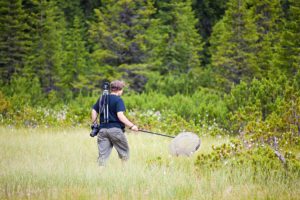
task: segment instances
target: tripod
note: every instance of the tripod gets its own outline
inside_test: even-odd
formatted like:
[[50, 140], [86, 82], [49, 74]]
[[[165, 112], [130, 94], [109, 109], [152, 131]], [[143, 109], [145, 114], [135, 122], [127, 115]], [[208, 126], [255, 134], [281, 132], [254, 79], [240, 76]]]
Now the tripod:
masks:
[[99, 114], [100, 116], [103, 111], [104, 119], [103, 123], [109, 123], [109, 105], [108, 107], [109, 101], [109, 83], [105, 83], [104, 86], [102, 95], [100, 100], [99, 101]]

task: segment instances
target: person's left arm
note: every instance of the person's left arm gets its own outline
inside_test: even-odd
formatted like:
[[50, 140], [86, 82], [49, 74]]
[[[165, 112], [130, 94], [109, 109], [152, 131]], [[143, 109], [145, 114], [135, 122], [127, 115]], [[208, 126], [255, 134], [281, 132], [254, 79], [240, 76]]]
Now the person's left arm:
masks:
[[120, 99], [117, 104], [117, 109], [116, 107], [118, 119], [124, 124], [130, 128], [131, 130], [138, 131], [138, 127], [127, 118], [124, 113], [126, 109], [125, 106], [125, 105], [122, 99]]
[[130, 128], [131, 130], [138, 131], [138, 127], [129, 120], [128, 119], [124, 114], [124, 112], [118, 112], [117, 115], [120, 121]]

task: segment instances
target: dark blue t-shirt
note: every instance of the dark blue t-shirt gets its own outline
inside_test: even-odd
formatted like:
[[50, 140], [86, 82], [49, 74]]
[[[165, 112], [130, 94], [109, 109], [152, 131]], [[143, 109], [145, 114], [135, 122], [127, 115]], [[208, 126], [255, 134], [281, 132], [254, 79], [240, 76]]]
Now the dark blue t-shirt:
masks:
[[[126, 110], [125, 105], [121, 97], [116, 95], [111, 95], [111, 93], [108, 97], [109, 119], [108, 117], [109, 121], [108, 123], [104, 123], [104, 114], [105, 113], [101, 112], [100, 117], [100, 128], [112, 128], [114, 127], [124, 129], [125, 127], [125, 126], [118, 118], [117, 113], [120, 112], [125, 112]], [[99, 98], [95, 104], [94, 104], [93, 108], [99, 115], [99, 106], [100, 108], [99, 102]]]

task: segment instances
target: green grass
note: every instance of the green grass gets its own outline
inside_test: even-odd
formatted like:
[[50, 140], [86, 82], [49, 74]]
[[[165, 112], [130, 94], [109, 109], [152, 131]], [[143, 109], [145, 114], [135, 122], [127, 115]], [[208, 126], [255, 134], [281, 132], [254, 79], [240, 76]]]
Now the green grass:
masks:
[[212, 144], [217, 145], [228, 141], [228, 138], [214, 138], [208, 137], [202, 138], [202, 143], [198, 152], [191, 157], [171, 157], [168, 152], [168, 147], [171, 139], [143, 133], [135, 134], [131, 133], [127, 134], [131, 150], [131, 157], [125, 166], [122, 165], [114, 149], [106, 168], [100, 169], [97, 165], [97, 151], [96, 138], [89, 138], [89, 129], [43, 129], [16, 129], [0, 128], [0, 199], [156, 199], [261, 199], [300, 199], [300, 180], [289, 180], [275, 175], [267, 178], [262, 176], [254, 181], [252, 177], [253, 173], [250, 169], [233, 169], [226, 167], [217, 170], [207, 169], [196, 170], [194, 164], [197, 154], [210, 152]]

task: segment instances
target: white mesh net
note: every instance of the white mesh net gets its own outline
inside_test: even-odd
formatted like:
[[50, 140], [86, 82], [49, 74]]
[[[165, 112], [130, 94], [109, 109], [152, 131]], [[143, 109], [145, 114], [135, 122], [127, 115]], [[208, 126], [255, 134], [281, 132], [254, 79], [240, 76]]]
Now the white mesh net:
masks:
[[182, 132], [173, 139], [170, 144], [169, 148], [171, 155], [176, 156], [191, 156], [200, 146], [201, 142], [199, 137], [195, 134], [191, 132]]

